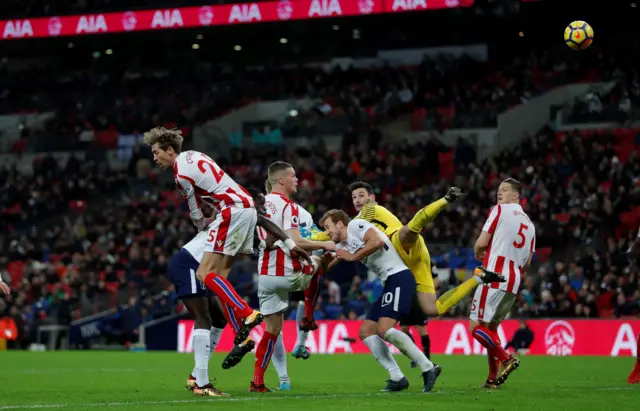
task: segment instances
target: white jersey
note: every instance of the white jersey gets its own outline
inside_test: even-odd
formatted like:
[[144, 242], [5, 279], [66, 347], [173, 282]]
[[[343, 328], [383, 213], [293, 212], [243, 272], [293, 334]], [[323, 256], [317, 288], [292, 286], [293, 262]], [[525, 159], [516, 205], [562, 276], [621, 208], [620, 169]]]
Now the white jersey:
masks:
[[364, 236], [369, 230], [373, 229], [378, 236], [384, 241], [384, 246], [372, 254], [362, 259], [361, 262], [378, 277], [384, 283], [389, 276], [408, 269], [395, 249], [392, 243], [386, 235], [372, 224], [362, 219], [355, 219], [350, 221], [347, 228], [347, 237], [346, 241], [337, 245], [338, 248], [343, 248], [353, 254], [365, 246]]
[[203, 257], [208, 234], [208, 230], [200, 232], [192, 239], [182, 247], [190, 253], [198, 263], [201, 263]]
[[[299, 230], [299, 209], [297, 205], [290, 200], [283, 194], [273, 192], [265, 196], [266, 217], [284, 231], [291, 229]], [[303, 267], [300, 259], [292, 259], [290, 255], [280, 248], [269, 251], [265, 249], [261, 248], [259, 252], [258, 265], [259, 275], [278, 276], [287, 276], [301, 271]], [[261, 239], [265, 240], [268, 234], [265, 229], [259, 228], [260, 235]]]
[[492, 283], [490, 288], [496, 288], [511, 293], [517, 293], [521, 283], [522, 270], [527, 264], [531, 253], [535, 252], [535, 226], [519, 204], [498, 204], [492, 208], [482, 230], [492, 235], [483, 263], [487, 269], [501, 274], [506, 277], [507, 281], [503, 283]]
[[254, 208], [253, 197], [242, 186], [238, 184], [219, 167], [213, 160], [203, 153], [195, 151], [187, 151], [179, 154], [174, 164], [174, 176], [176, 183], [188, 205], [191, 219], [198, 220], [203, 217], [199, 204], [199, 199], [222, 211], [229, 208]]

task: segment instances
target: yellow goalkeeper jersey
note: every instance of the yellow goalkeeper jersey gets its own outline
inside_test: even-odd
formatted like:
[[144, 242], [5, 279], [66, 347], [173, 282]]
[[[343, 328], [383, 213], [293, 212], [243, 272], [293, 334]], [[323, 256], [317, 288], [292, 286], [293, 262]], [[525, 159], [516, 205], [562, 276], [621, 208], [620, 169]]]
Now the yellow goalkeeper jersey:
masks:
[[363, 206], [363, 207], [355, 218], [367, 221], [373, 224], [388, 236], [399, 230], [403, 225], [397, 217], [387, 209], [374, 202], [369, 202]]
[[[399, 230], [403, 225], [397, 217], [387, 209], [374, 202], [368, 202], [354, 218], [358, 219], [362, 219], [373, 224], [388, 236]], [[312, 233], [310, 239], [313, 241], [329, 241], [330, 237], [324, 232]]]

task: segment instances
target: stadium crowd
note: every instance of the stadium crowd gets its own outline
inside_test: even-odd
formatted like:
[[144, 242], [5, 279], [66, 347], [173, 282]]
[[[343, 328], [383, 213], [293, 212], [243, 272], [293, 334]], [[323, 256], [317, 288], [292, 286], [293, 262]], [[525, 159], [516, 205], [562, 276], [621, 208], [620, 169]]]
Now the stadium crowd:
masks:
[[[438, 141], [381, 145], [377, 149], [357, 150], [355, 145], [340, 153], [330, 153], [321, 146], [312, 151], [285, 152], [267, 149], [235, 152], [232, 164], [221, 164], [237, 181], [252, 189], [262, 189], [268, 163], [282, 156], [296, 166], [300, 180], [297, 200], [317, 218], [327, 208], [339, 207], [353, 212], [346, 186], [355, 179], [369, 180], [376, 189], [377, 200], [406, 220], [422, 205], [442, 196], [451, 182], [469, 193], [464, 201], [445, 210], [424, 233], [444, 290], [457, 283], [459, 270], [476, 267], [470, 249], [495, 198], [495, 187], [508, 174], [526, 183], [523, 205], [537, 226], [537, 260], [521, 291], [513, 315], [525, 317], [588, 317], [633, 315], [639, 313], [638, 270], [630, 267], [623, 253], [635, 236], [639, 219], [637, 193], [640, 164], [635, 151], [634, 131], [594, 133], [556, 133], [547, 128], [525, 140], [519, 147], [477, 163], [472, 147], [461, 139], [453, 151], [447, 153]], [[73, 157], [65, 165], [48, 156], [35, 164], [33, 177], [22, 176], [3, 165], [2, 184], [25, 202], [11, 202], [3, 198], [3, 234], [0, 238], [0, 270], [15, 292], [0, 305], [0, 312], [14, 316], [27, 336], [33, 336], [34, 326], [48, 322], [64, 322], [108, 308], [120, 307], [130, 324], [179, 310], [166, 275], [167, 258], [195, 233], [185, 215], [184, 205], [169, 183], [166, 187], [150, 165], [148, 147], [136, 147], [127, 175], [109, 170], [103, 158], [83, 164]], [[362, 315], [381, 287], [370, 280], [361, 267], [343, 266], [338, 273], [328, 274], [317, 314], [319, 318], [356, 318]], [[255, 263], [247, 258], [235, 267], [230, 278], [241, 294], [255, 305]], [[56, 218], [47, 198], [62, 206], [84, 200], [81, 207], [70, 207], [70, 212]], [[443, 179], [442, 171], [453, 164], [454, 174]], [[157, 302], [147, 297], [163, 295]], [[464, 313], [464, 305], [453, 314]], [[132, 192], [146, 194], [132, 198]]]
[[20, 141], [13, 145], [13, 152], [29, 151], [66, 150], [87, 146], [93, 140], [113, 149], [117, 134], [141, 133], [154, 125], [179, 126], [187, 132], [195, 126], [256, 100], [312, 98], [324, 115], [312, 117], [302, 116], [282, 128], [285, 135], [310, 135], [314, 132], [345, 133], [347, 129], [414, 111], [413, 128], [423, 130], [495, 126], [498, 113], [522, 103], [558, 85], [581, 80], [596, 80], [607, 76], [610, 66], [587, 56], [576, 56], [553, 50], [526, 54], [507, 61], [482, 62], [466, 55], [458, 56], [449, 55], [425, 56], [421, 64], [364, 68], [344, 67], [339, 64], [330, 67], [301, 65], [295, 68], [281, 68], [266, 64], [261, 69], [213, 64], [204, 57], [187, 66], [181, 53], [166, 57], [160, 62], [132, 63], [134, 57], [114, 55], [88, 63], [55, 63], [14, 72], [0, 71], [4, 91], [0, 97], [0, 113], [55, 111], [56, 116], [50, 119], [44, 130], [24, 130]]

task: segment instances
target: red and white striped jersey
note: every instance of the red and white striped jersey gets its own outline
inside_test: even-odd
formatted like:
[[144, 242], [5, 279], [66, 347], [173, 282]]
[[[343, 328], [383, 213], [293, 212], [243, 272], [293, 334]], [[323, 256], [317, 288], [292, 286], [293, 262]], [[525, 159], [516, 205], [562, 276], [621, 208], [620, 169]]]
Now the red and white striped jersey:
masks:
[[508, 292], [516, 294], [521, 284], [522, 270], [526, 266], [530, 256], [535, 250], [535, 226], [519, 204], [498, 204], [492, 208], [482, 230], [492, 235], [483, 263], [488, 270], [497, 272], [505, 276], [507, 281], [503, 283], [492, 283], [490, 288], [496, 288]]
[[[299, 230], [299, 207], [284, 195], [276, 192], [265, 195], [265, 205], [267, 212], [266, 218], [268, 218], [284, 231], [291, 229]], [[280, 276], [287, 276], [302, 271], [303, 266], [300, 260], [296, 258], [292, 260], [291, 256], [280, 248], [269, 251], [265, 249], [260, 249], [258, 263], [259, 275]], [[267, 233], [264, 229], [260, 228], [259, 229], [261, 239], [266, 239]]]
[[178, 155], [174, 164], [174, 176], [176, 183], [188, 205], [192, 221], [202, 219], [202, 214], [199, 203], [200, 199], [221, 211], [227, 208], [254, 208], [253, 198], [244, 187], [238, 184], [219, 167], [213, 160], [203, 153], [195, 151], [185, 151]]

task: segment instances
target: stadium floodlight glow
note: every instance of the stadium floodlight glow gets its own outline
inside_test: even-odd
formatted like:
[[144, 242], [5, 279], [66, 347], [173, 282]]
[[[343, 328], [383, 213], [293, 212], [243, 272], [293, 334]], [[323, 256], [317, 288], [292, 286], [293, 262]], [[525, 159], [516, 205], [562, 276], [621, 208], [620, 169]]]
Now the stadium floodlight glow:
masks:
[[107, 49], [105, 52], [105, 54], [110, 55], [114, 54], [113, 53], [113, 50], [111, 49]]
[[281, 44], [287, 44], [288, 41], [287, 38], [281, 38], [280, 41]]
[[241, 51], [242, 49], [243, 48], [239, 45], [235, 45], [234, 48], [235, 51]]
[[194, 50], [198, 50], [200, 47], [200, 45], [196, 43], [192, 44], [192, 49]]

